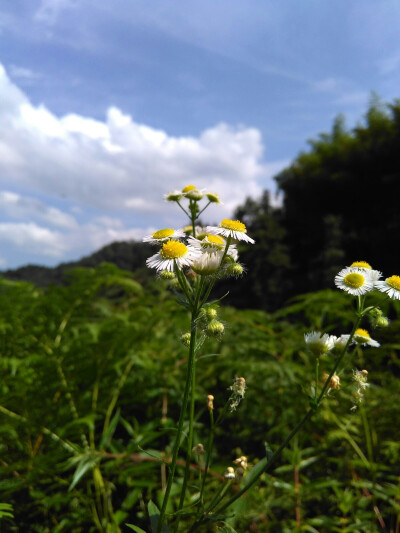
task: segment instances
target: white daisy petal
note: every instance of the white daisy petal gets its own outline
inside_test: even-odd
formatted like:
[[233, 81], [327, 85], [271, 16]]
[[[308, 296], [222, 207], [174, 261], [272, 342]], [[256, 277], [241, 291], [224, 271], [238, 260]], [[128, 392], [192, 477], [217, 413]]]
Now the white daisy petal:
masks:
[[234, 240], [247, 242], [253, 244], [255, 241], [247, 235], [247, 230], [245, 224], [237, 220], [235, 221], [228, 219], [224, 219], [219, 225], [218, 227], [212, 226], [207, 226], [207, 233], [215, 235], [221, 235], [225, 237], [230, 237]]
[[389, 298], [396, 299], [400, 300], [400, 276], [394, 275], [388, 278], [383, 281], [376, 281], [375, 286], [378, 290], [387, 294]]
[[370, 291], [374, 288], [374, 282], [368, 270], [355, 267], [347, 267], [339, 272], [335, 277], [334, 281], [336, 286], [350, 294], [358, 296]]

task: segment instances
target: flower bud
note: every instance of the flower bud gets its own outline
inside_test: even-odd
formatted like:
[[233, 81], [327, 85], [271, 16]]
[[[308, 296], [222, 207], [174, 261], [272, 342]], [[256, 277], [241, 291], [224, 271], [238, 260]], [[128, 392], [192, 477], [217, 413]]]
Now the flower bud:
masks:
[[206, 316], [208, 320], [212, 320], [216, 318], [217, 316], [217, 311], [215, 308], [209, 307], [204, 311], [206, 312]]
[[226, 268], [226, 273], [228, 276], [237, 277], [241, 276], [243, 273], [244, 269], [242, 265], [238, 263], [230, 263]]
[[164, 280], [171, 280], [175, 279], [175, 273], [167, 270], [162, 270], [160, 273], [160, 278]]
[[217, 337], [223, 334], [225, 329], [223, 324], [217, 320], [213, 319], [209, 323], [207, 327], [207, 334], [213, 337]]
[[228, 467], [225, 472], [224, 475], [225, 478], [228, 479], [235, 479], [235, 475], [234, 468], [232, 467]]
[[381, 316], [382, 317], [378, 317], [375, 322], [376, 327], [388, 327], [389, 325], [389, 320], [387, 317]]
[[205, 450], [203, 445], [202, 443], [198, 443], [195, 447], [192, 448], [192, 453], [193, 453], [200, 456], [205, 454]]
[[214, 409], [213, 400], [214, 402], [214, 396], [212, 395], [208, 395], [207, 398], [207, 407], [210, 411]]
[[191, 337], [191, 333], [189, 332], [182, 334], [180, 339], [183, 344], [188, 347], [190, 345]]

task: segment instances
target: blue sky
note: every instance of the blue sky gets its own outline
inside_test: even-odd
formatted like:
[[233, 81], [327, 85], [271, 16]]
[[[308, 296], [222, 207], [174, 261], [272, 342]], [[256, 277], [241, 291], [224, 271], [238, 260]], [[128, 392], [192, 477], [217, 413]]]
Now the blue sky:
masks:
[[373, 90], [387, 103], [400, 96], [400, 3], [393, 0], [198, 0], [110, 0], [103, 5], [93, 0], [15, 0], [0, 2], [0, 270], [30, 263], [52, 265], [81, 257], [114, 240], [137, 239], [161, 227], [178, 227], [186, 223], [179, 212], [163, 201], [163, 194], [191, 183], [219, 193], [225, 205], [210, 212], [210, 223], [229, 215], [249, 194], [256, 198], [265, 188], [275, 191], [273, 176], [307, 147], [306, 140], [331, 129], [333, 118], [343, 112], [350, 128], [363, 118]]

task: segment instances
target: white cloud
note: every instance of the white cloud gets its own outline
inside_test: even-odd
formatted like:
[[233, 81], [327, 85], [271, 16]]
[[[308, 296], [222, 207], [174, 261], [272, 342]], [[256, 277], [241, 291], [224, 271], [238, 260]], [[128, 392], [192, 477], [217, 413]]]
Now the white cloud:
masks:
[[[221, 196], [225, 206], [210, 208], [208, 219], [214, 221], [231, 215], [234, 208], [249, 195], [258, 196], [272, 182], [271, 177], [282, 162], [268, 164], [263, 163], [263, 146], [260, 130], [243, 126], [232, 126], [221, 123], [204, 131], [197, 136], [173, 137], [162, 131], [134, 121], [131, 117], [115, 107], [108, 109], [105, 122], [71, 113], [59, 118], [43, 105], [34, 106], [20, 89], [11, 81], [0, 63], [0, 207], [10, 220], [0, 225], [0, 240], [47, 256], [60, 257], [71, 251], [86, 253], [113, 240], [138, 239], [150, 231], [140, 226], [149, 226], [149, 216], [153, 217], [155, 227], [167, 224], [171, 227], [180, 225], [184, 217], [163, 201], [163, 195], [171, 190], [190, 184], [216, 192]], [[54, 206], [61, 198], [69, 212]], [[136, 221], [134, 229], [127, 227], [128, 217]]]
[[13, 192], [5, 191], [0, 191], [0, 209], [11, 218], [34, 218], [46, 222], [52, 226], [68, 229], [72, 229], [76, 228], [78, 224], [74, 217], [56, 208], [49, 206], [34, 198], [20, 195]]
[[263, 149], [261, 134], [257, 129], [242, 126], [234, 127], [224, 124], [219, 124], [202, 132], [198, 137], [173, 137], [164, 132], [136, 122], [128, 115], [114, 107], [109, 109], [104, 122], [72, 114], [60, 118], [52, 113], [43, 105], [33, 106], [26, 97], [8, 78], [5, 71], [0, 69], [0, 89], [4, 106], [0, 102], [0, 168], [1, 174], [0, 183], [28, 188], [52, 195], [62, 195], [79, 205], [100, 209], [119, 210], [136, 209], [141, 212], [147, 204], [155, 210], [161, 208], [163, 192], [194, 182], [198, 186], [212, 189], [224, 196], [228, 205], [236, 205], [242, 201], [245, 193], [258, 194], [262, 191], [257, 181], [270, 175], [268, 167], [262, 163]]

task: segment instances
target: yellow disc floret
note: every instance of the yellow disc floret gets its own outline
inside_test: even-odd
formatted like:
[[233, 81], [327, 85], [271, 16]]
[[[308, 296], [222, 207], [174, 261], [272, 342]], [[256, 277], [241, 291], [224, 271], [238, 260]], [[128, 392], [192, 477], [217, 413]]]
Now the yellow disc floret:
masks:
[[219, 237], [221, 236], [207, 234], [206, 237], [208, 242], [217, 245], [224, 245], [225, 242], [223, 238]]
[[155, 239], [164, 239], [174, 234], [174, 230], [169, 228], [167, 228], [165, 229], [159, 230], [152, 234], [152, 237]]
[[196, 187], [192, 185], [189, 185], [185, 186], [182, 190], [183, 193], [186, 193], [196, 189]]
[[349, 266], [352, 267], [356, 267], [361, 268], [372, 269], [371, 265], [368, 263], [364, 261], [355, 261]]
[[355, 330], [354, 337], [368, 338], [369, 339], [371, 338], [370, 335], [367, 330], [359, 328]]
[[363, 275], [359, 273], [353, 273], [355, 272], [347, 274], [344, 278], [344, 283], [348, 286], [355, 289], [362, 287], [365, 281], [365, 279]]
[[171, 240], [163, 244], [160, 254], [163, 259], [178, 259], [185, 256], [188, 250], [185, 244], [184, 244], [179, 241]]
[[245, 233], [247, 232], [245, 224], [237, 220], [235, 221], [229, 219], [225, 219], [220, 223], [220, 227], [226, 229]]
[[391, 287], [397, 290], [400, 290], [400, 276], [394, 275], [386, 279], [386, 283]]

